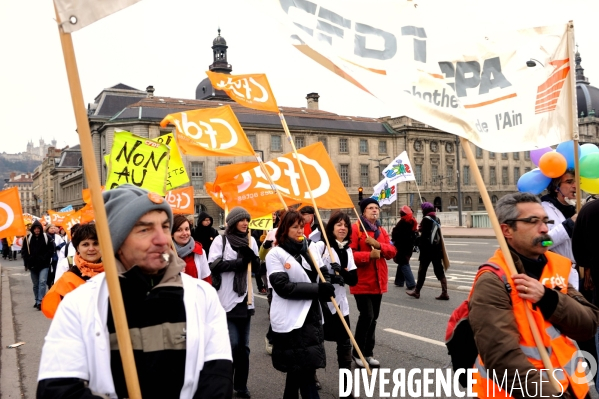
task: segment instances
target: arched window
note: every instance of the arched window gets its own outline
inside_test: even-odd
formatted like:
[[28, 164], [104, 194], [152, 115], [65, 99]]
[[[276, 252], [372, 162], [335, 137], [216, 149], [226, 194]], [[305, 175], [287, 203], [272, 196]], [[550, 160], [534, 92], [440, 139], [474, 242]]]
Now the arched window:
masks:
[[479, 196], [478, 202], [479, 204], [483, 204], [483, 201], [482, 196]]
[[457, 206], [457, 198], [452, 196], [450, 199], [450, 206]]
[[472, 206], [472, 200], [470, 196], [466, 196], [465, 199], [465, 205], [468, 206]]
[[493, 195], [491, 199], [492, 199], [492, 203], [495, 204], [497, 203], [498, 199], [499, 198], [495, 195]]

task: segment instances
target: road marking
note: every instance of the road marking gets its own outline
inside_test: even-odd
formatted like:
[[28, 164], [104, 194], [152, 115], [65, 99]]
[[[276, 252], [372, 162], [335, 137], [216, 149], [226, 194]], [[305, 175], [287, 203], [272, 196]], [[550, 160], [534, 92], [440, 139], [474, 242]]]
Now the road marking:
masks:
[[447, 253], [467, 253], [469, 254], [473, 252], [469, 251], [458, 251], [448, 250]]
[[[450, 260], [450, 264], [465, 264], [466, 262], [464, 261]], [[409, 260], [416, 262], [420, 261], [417, 259], [419, 258], [412, 258]], [[448, 252], [450, 252], [449, 250]]]
[[446, 242], [446, 245], [451, 244], [466, 244], [471, 245], [469, 244], [485, 245], [489, 245], [489, 243], [487, 242], [459, 242], [450, 241]]
[[384, 332], [385, 331], [399, 335], [418, 340], [432, 344], [444, 347], [446, 346], [445, 343], [440, 341], [434, 340], [416, 335], [405, 332], [404, 332], [389, 328], [384, 329]]
[[[388, 305], [394, 307], [410, 310], [419, 312], [420, 313], [426, 313], [444, 317], [444, 318], [448, 318], [452, 315], [443, 313], [437, 312], [432, 311], [419, 308], [402, 305], [400, 305], [393, 303], [382, 301], [382, 304]], [[426, 286], [422, 288], [424, 289], [427, 288], [434, 289]]]
[[447, 246], [466, 246], [469, 244], [463, 243], [448, 243], [450, 242], [444, 244]]

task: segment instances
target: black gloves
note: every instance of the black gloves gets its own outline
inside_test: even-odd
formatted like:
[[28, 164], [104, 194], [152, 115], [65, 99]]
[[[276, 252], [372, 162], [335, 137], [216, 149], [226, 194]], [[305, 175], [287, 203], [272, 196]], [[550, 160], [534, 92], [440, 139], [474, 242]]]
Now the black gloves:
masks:
[[318, 285], [318, 295], [320, 299], [328, 302], [330, 298], [331, 297], [335, 297], [335, 289], [333, 285], [331, 283], [327, 282], [320, 282]]
[[320, 268], [321, 274], [322, 272], [324, 278], [326, 282], [331, 282], [330, 275], [327, 268], [327, 267], [322, 267]]
[[271, 240], [265, 240], [262, 245], [264, 249], [270, 249], [272, 247], [273, 241]]
[[238, 248], [238, 253], [240, 254], [243, 259], [243, 261], [246, 265], [251, 262], [258, 257], [250, 247], [245, 246]]
[[345, 282], [342, 276], [340, 275], [333, 275], [331, 278], [331, 283], [333, 284], [337, 284], [341, 286], [344, 286]]
[[340, 273], [342, 268], [340, 264], [336, 262], [332, 262], [331, 264], [330, 262], [330, 267], [332, 268], [335, 273]]

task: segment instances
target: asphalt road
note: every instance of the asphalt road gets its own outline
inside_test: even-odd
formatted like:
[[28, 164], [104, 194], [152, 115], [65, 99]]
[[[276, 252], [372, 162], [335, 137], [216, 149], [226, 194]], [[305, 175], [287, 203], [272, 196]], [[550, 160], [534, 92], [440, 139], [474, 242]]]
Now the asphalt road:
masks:
[[[406, 295], [405, 288], [395, 287], [392, 282], [397, 266], [391, 262], [389, 292], [384, 295], [376, 335], [375, 357], [381, 362], [381, 367], [406, 370], [406, 375], [411, 368], [443, 368], [448, 365], [449, 359], [444, 343], [445, 330], [450, 313], [466, 298], [478, 266], [486, 260], [496, 249], [496, 240], [476, 239], [447, 239], [447, 245], [452, 265], [448, 272], [450, 301], [438, 301], [433, 298], [441, 292], [430, 266], [426, 284], [418, 300]], [[18, 363], [20, 370], [22, 396], [7, 396], [4, 387], [0, 387], [0, 396], [34, 398], [37, 372], [43, 339], [50, 323], [40, 312], [33, 308], [33, 296], [29, 274], [23, 270], [22, 261], [12, 262], [2, 261], [2, 274], [9, 278], [14, 316], [15, 342], [23, 341], [27, 343], [16, 349], [1, 349], [17, 352]], [[277, 371], [272, 366], [270, 357], [265, 350], [264, 336], [268, 328], [267, 301], [265, 296], [256, 295], [256, 314], [252, 321], [250, 339], [250, 374], [248, 386], [253, 398], [281, 398], [283, 393], [285, 374]], [[327, 368], [316, 372], [324, 388], [319, 392], [322, 398], [338, 398], [338, 373], [335, 344], [328, 341], [325, 345], [327, 356]], [[350, 316], [353, 332], [358, 315], [354, 299], [350, 296]], [[366, 396], [362, 385], [360, 397], [381, 397], [378, 383], [372, 396]], [[4, 374], [9, 364], [1, 364], [0, 374]], [[414, 257], [411, 263], [415, 274], [417, 268], [417, 261]], [[391, 392], [393, 383], [386, 389]], [[407, 391], [404, 397], [411, 397]], [[9, 326], [2, 325], [3, 330]]]

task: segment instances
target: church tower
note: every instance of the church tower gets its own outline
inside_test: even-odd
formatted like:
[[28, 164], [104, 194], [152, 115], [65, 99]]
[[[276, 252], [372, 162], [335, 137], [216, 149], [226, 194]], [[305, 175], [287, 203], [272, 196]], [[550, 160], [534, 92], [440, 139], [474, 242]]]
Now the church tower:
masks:
[[[210, 71], [218, 73], [230, 74], [232, 71], [232, 65], [227, 62], [227, 51], [228, 47], [225, 39], [221, 35], [221, 31], [219, 27], [218, 31], [218, 35], [213, 41], [212, 49], [213, 51], [213, 63], [208, 67]], [[224, 91], [214, 89], [209, 79], [207, 77], [202, 80], [196, 89], [196, 94], [195, 98], [199, 100], [216, 100], [220, 102], [227, 101], [227, 102], [232, 101]]]

